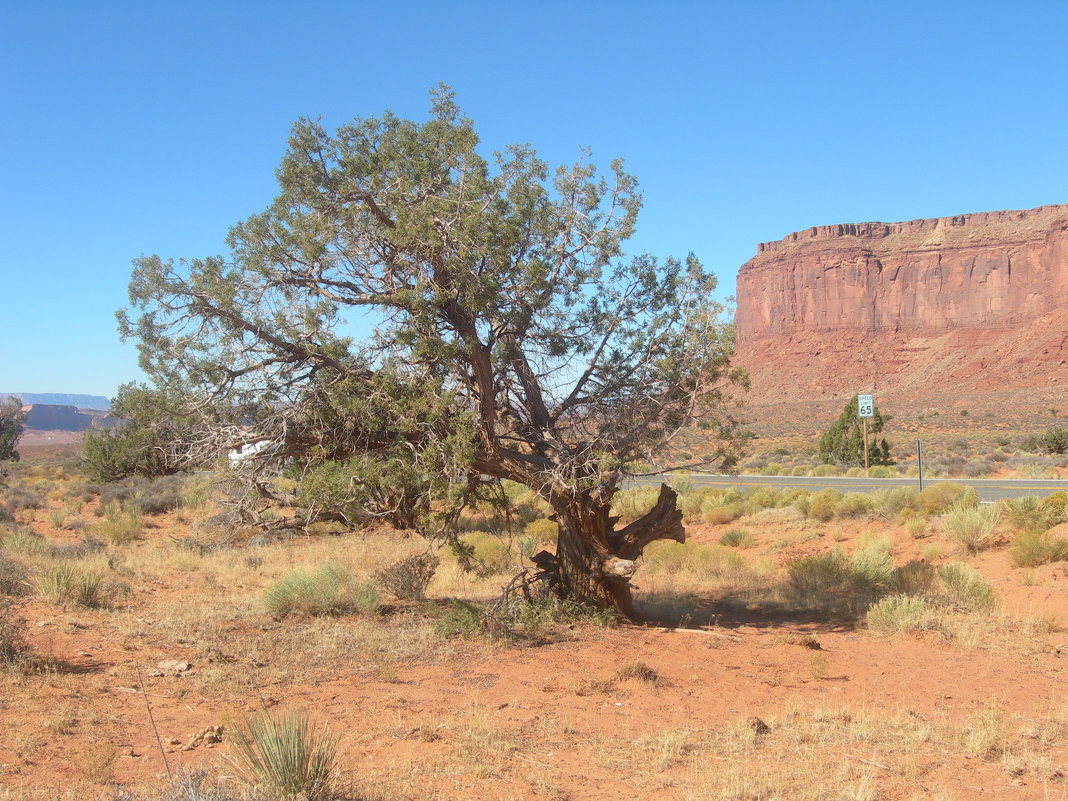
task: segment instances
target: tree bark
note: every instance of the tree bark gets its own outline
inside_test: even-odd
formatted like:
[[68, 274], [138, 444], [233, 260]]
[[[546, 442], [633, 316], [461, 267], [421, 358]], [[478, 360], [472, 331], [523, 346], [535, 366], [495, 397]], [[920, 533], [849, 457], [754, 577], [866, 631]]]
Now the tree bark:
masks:
[[587, 493], [582, 493], [562, 503], [554, 504], [559, 531], [556, 559], [557, 585], [562, 596], [574, 600], [591, 602], [601, 607], [612, 608], [631, 619], [635, 618], [630, 580], [637, 568], [637, 560], [649, 543], [659, 539], [670, 539], [681, 543], [686, 541], [681, 512], [676, 507], [677, 493], [664, 483], [657, 502], [651, 510], [637, 520], [617, 531], [613, 528], [618, 518], [610, 517], [608, 505], [595, 503]]

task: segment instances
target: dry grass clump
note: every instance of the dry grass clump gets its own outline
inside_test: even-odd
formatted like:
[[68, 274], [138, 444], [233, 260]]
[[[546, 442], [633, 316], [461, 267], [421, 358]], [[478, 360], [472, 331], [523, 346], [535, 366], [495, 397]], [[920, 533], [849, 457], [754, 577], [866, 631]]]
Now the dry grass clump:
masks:
[[825, 553], [801, 557], [788, 563], [786, 567], [790, 591], [794, 598], [807, 606], [820, 607], [845, 601], [851, 605], [866, 603], [886, 590], [891, 583], [892, 567], [888, 541], [874, 538], [862, 542], [856, 552], [849, 558], [838, 547]]
[[616, 672], [615, 679], [619, 681], [625, 681], [629, 679], [634, 679], [646, 683], [654, 685], [660, 684], [664, 682], [663, 678], [655, 669], [640, 660], [622, 665]]
[[107, 801], [248, 801], [247, 795], [239, 791], [235, 792], [219, 784], [211, 778], [206, 770], [200, 768], [190, 769], [180, 765], [165, 787], [157, 791], [146, 794], [135, 793], [124, 787], [113, 787]]
[[842, 494], [836, 490], [828, 489], [813, 494], [809, 501], [806, 514], [810, 517], [821, 522], [828, 522], [836, 516], [838, 502], [842, 499]]
[[312, 572], [300, 570], [293, 571], [274, 584], [264, 593], [263, 604], [274, 617], [283, 617], [290, 614], [325, 615], [338, 615], [355, 612], [367, 614], [377, 611], [379, 604], [378, 586], [372, 581], [357, 582], [350, 571], [338, 562], [327, 562]]
[[308, 801], [328, 801], [336, 796], [340, 779], [336, 759], [338, 738], [328, 733], [318, 730], [310, 722], [307, 714], [290, 711], [275, 715], [263, 710], [227, 732], [233, 748], [227, 759], [239, 779], [255, 790], [268, 792], [272, 798]]
[[981, 613], [993, 611], [999, 607], [1000, 599], [991, 585], [970, 566], [962, 563], [945, 563], [938, 568], [938, 575], [940, 582], [940, 599], [947, 605], [963, 611]]
[[1009, 552], [1012, 563], [1015, 567], [1035, 567], [1045, 564], [1068, 560], [1068, 539], [1050, 536], [1049, 532], [1041, 532], [1025, 531], [1016, 536], [1010, 546]]
[[942, 529], [963, 553], [972, 554], [989, 547], [994, 542], [994, 530], [1000, 518], [1000, 511], [996, 506], [990, 505], [982, 506], [970, 504], [966, 502], [957, 502], [941, 516]]
[[743, 516], [746, 511], [744, 500], [740, 494], [732, 491], [724, 492], [712, 491], [705, 494], [701, 503], [701, 518], [707, 523], [715, 525], [729, 523]]
[[891, 589], [898, 593], [909, 595], [923, 595], [931, 591], [937, 577], [937, 572], [934, 566], [927, 562], [912, 560], [894, 569], [890, 579]]
[[116, 545], [123, 545], [128, 544], [141, 537], [144, 529], [144, 524], [140, 515], [135, 511], [124, 509], [115, 502], [102, 506], [104, 519], [95, 528], [95, 534]]
[[729, 547], [742, 548], [750, 548], [756, 543], [748, 529], [739, 528], [729, 530], [720, 535], [718, 539], [719, 544]]
[[743, 582], [755, 577], [755, 572], [743, 556], [731, 547], [723, 545], [711, 545], [657, 541], [646, 547], [643, 558], [646, 570], [653, 575], [660, 574], [676, 576], [685, 574], [697, 581], [713, 579], [730, 582]]
[[101, 571], [88, 568], [71, 561], [63, 560], [46, 565], [38, 571], [33, 580], [36, 590], [55, 604], [62, 606], [79, 606], [89, 608], [95, 608], [105, 606], [107, 602], [102, 583], [103, 575]]
[[1041, 499], [1035, 496], [1026, 496], [1019, 498], [1001, 500], [998, 505], [1003, 518], [1012, 528], [1021, 533], [1040, 533], [1065, 520], [1066, 514], [1065, 508], [1052, 496], [1046, 499]]
[[934, 616], [934, 611], [923, 598], [904, 594], [897, 594], [884, 597], [871, 606], [866, 613], [865, 620], [869, 629], [878, 634], [894, 634], [899, 632], [921, 630], [930, 626]]
[[962, 502], [966, 505], [973, 505], [978, 502], [973, 490], [958, 483], [946, 481], [941, 481], [927, 487], [921, 492], [917, 493], [912, 503], [913, 507], [920, 513], [928, 516], [942, 513], [955, 503]]

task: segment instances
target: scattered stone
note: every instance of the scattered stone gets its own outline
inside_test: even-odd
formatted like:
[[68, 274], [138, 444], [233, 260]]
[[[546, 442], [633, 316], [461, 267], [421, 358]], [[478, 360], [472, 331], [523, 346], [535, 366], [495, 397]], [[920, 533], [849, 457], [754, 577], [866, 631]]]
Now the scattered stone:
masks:
[[157, 669], [150, 671], [147, 675], [155, 677], [162, 676], [181, 676], [187, 674], [192, 668], [192, 663], [184, 660], [164, 660], [157, 664]]
[[181, 750], [186, 751], [192, 750], [200, 746], [204, 746], [210, 748], [222, 741], [223, 735], [223, 725], [210, 725], [201, 731], [190, 736], [187, 743], [181, 746]]

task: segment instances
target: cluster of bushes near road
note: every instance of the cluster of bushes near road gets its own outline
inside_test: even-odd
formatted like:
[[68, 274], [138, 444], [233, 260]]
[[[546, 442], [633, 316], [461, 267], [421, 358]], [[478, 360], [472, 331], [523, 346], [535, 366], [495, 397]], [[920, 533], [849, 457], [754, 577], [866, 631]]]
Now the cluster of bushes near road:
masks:
[[[1054, 426], [1044, 431], [1013, 439], [1005, 436], [943, 437], [923, 442], [923, 476], [937, 479], [1001, 477], [1037, 479], [1055, 479], [1064, 477], [1068, 468], [1068, 431]], [[752, 449], [755, 453], [740, 463], [741, 472], [748, 474], [793, 476], [902, 477], [917, 477], [919, 470], [914, 445], [910, 440], [896, 446], [892, 452], [894, 464], [872, 466], [867, 470], [855, 465], [821, 463], [814, 448], [790, 450], [781, 446], [762, 451], [757, 440]]]

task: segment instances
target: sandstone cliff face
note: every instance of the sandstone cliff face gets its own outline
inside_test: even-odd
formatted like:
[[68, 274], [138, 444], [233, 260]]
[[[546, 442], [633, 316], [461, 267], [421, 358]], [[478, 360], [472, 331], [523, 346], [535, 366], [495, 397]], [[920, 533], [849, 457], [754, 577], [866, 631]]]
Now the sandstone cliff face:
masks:
[[761, 244], [756, 257], [740, 268], [737, 286], [737, 361], [750, 369], [756, 391], [827, 396], [877, 388], [916, 394], [939, 382], [966, 385], [1000, 382], [1006, 386], [1040, 386], [1064, 380], [1068, 350], [1068, 204], [1018, 211], [1005, 211], [894, 223], [864, 223], [817, 227], [789, 235], [781, 241]]

